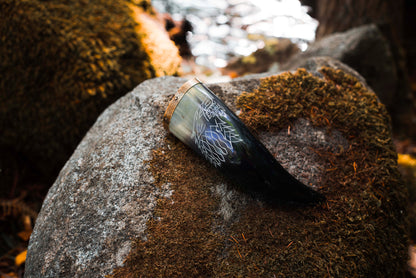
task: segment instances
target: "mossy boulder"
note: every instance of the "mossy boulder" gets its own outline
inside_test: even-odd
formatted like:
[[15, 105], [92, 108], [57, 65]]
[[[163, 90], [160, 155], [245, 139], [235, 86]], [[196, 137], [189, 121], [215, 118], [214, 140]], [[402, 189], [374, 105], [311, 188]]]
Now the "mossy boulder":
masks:
[[283, 166], [306, 184], [317, 189], [326, 196], [327, 202], [314, 206], [265, 204], [237, 190], [209, 164], [164, 129], [161, 119], [169, 101], [184, 80], [180, 78], [164, 77], [147, 81], [109, 107], [98, 119], [71, 157], [47, 195], [30, 241], [26, 266], [26, 277], [88, 277], [92, 276], [129, 277], [397, 277], [405, 275], [407, 258], [407, 242], [405, 224], [407, 194], [398, 171], [396, 154], [391, 139], [389, 116], [373, 92], [361, 84], [357, 78], [339, 69], [320, 67], [309, 72], [303, 69], [260, 79], [253, 77], [208, 86], [233, 110], [237, 112]]
[[290, 59], [288, 63], [282, 65], [282, 69], [287, 70], [293, 70], [305, 63], [306, 60], [312, 57], [317, 57], [328, 56], [337, 59], [346, 64], [360, 73], [374, 90], [384, 104], [391, 110], [392, 110], [400, 97], [400, 88], [403, 84], [399, 84], [398, 72], [395, 64], [394, 57], [388, 42], [376, 25], [370, 24], [351, 29], [345, 32], [335, 33], [322, 38], [311, 44], [306, 51], [301, 52]]
[[58, 171], [69, 157], [85, 133], [104, 109], [118, 98], [131, 90], [142, 81], [156, 76], [177, 74], [180, 66], [178, 51], [157, 19], [149, 1], [109, 1], [105, 0], [91, 1], [76, 0], [72, 1], [5, 0], [0, 2], [0, 76], [0, 146], [11, 149], [29, 158], [34, 167], [49, 175]]

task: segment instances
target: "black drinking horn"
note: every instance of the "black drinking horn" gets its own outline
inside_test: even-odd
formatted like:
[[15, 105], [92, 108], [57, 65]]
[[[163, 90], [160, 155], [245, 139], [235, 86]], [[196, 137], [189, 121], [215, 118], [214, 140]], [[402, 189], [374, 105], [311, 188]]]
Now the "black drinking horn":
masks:
[[172, 134], [199, 154], [224, 173], [235, 184], [242, 190], [265, 200], [302, 203], [316, 203], [325, 200], [324, 196], [296, 179], [281, 166], [266, 148], [248, 129], [239, 119], [218, 97], [196, 78], [183, 84], [170, 102], [164, 116], [165, 125]]

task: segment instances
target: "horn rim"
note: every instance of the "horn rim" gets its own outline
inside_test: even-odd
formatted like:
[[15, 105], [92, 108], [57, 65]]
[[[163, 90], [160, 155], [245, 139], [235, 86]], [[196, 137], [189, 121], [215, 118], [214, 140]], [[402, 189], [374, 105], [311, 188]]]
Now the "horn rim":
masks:
[[177, 91], [170, 101], [165, 112], [163, 117], [164, 123], [165, 128], [168, 129], [170, 121], [175, 110], [182, 98], [186, 93], [186, 92], [194, 86], [200, 83], [203, 83], [196, 77], [194, 77], [183, 84]]

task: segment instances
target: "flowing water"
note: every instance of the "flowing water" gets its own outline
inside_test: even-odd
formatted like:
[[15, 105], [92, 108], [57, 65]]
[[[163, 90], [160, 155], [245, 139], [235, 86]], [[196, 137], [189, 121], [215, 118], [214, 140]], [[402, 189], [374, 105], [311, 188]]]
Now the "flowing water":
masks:
[[161, 13], [170, 13], [176, 21], [185, 18], [192, 23], [194, 30], [188, 33], [188, 39], [196, 64], [213, 70], [225, 66], [230, 59], [235, 56], [246, 56], [264, 46], [264, 40], [271, 37], [288, 38], [299, 45], [301, 49], [305, 49], [308, 43], [314, 39], [317, 22], [307, 14], [308, 7], [302, 6], [298, 0], [152, 0], [152, 4]]

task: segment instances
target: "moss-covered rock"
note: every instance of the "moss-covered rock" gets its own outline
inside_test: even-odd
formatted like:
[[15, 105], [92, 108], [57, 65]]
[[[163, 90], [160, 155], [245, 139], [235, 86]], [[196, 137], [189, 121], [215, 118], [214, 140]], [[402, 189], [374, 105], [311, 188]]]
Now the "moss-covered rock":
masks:
[[156, 19], [150, 1], [85, 1], [81, 0], [71, 1], [6, 0], [0, 2], [0, 72], [2, 77], [0, 81], [0, 145], [8, 147], [30, 158], [33, 166], [48, 174], [57, 172], [73, 151], [79, 141], [105, 107], [145, 79], [167, 74], [172, 75], [178, 73], [180, 62], [178, 51]]
[[378, 101], [376, 96], [352, 76], [334, 68], [320, 67], [312, 74], [305, 70], [259, 79], [254, 78], [210, 85], [211, 89], [234, 110], [239, 109], [241, 118], [249, 125], [275, 157], [295, 176], [327, 197], [327, 203], [315, 206], [277, 205], [265, 204], [237, 190], [209, 164], [162, 128], [162, 120], [165, 107], [184, 79], [166, 78], [147, 81], [106, 110], [84, 139], [68, 162], [48, 194], [37, 221], [28, 251], [27, 277], [36, 277], [37, 272], [48, 278], [61, 274], [97, 273], [120, 277], [393, 277], [403, 276], [406, 270], [407, 246], [405, 223], [407, 193], [398, 172], [396, 156], [391, 140], [389, 120], [385, 107]]
[[320, 39], [311, 44], [306, 51], [301, 52], [290, 59], [288, 63], [281, 67], [285, 70], [294, 70], [298, 67], [303, 65], [308, 58], [327, 56], [337, 59], [358, 71], [365, 79], [382, 101], [388, 108], [392, 109], [400, 96], [398, 78], [398, 73], [391, 50], [390, 45], [377, 26], [372, 24], [362, 26], [340, 33], [336, 33]]
[[[163, 276], [256, 277], [289, 277], [294, 274], [304, 277], [323, 277], [327, 276], [352, 277], [396, 277], [404, 274], [407, 255], [404, 222], [406, 192], [397, 169], [396, 156], [391, 139], [389, 117], [384, 106], [378, 101], [374, 93], [365, 88], [356, 78], [330, 68], [321, 68], [322, 79], [302, 70], [292, 73], [287, 73], [263, 79], [259, 88], [250, 93], [245, 93], [238, 98], [238, 104], [242, 110], [240, 117], [257, 132], [270, 132], [290, 129], [298, 118], [308, 119], [315, 127], [323, 127], [329, 131], [338, 130], [348, 139], [348, 147], [335, 152], [316, 150], [327, 163], [323, 164], [325, 174], [320, 185], [320, 191], [326, 195], [328, 202], [321, 207], [284, 207], [272, 208], [249, 202], [239, 213], [238, 219], [234, 219], [221, 233], [214, 233], [212, 229], [217, 220], [213, 213], [220, 204], [212, 197], [212, 192], [201, 186], [201, 179], [215, 184], [215, 178], [204, 170], [205, 166], [196, 166], [184, 155], [182, 147], [170, 142], [175, 148], [164, 148], [154, 153], [152, 171], [160, 184], [171, 183], [175, 193], [172, 200], [161, 200], [155, 214], [162, 219], [149, 221], [149, 234], [147, 242], [139, 239], [124, 268], [117, 270], [115, 277], [122, 277], [128, 273], [140, 273], [148, 277]], [[209, 226], [206, 219], [211, 219]]]

